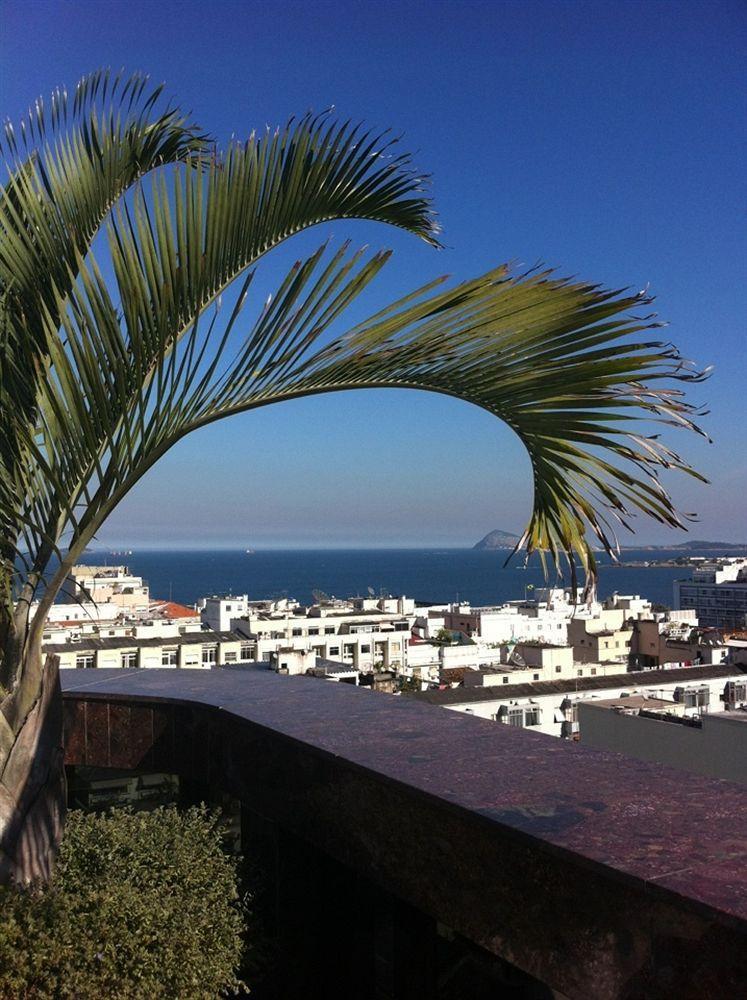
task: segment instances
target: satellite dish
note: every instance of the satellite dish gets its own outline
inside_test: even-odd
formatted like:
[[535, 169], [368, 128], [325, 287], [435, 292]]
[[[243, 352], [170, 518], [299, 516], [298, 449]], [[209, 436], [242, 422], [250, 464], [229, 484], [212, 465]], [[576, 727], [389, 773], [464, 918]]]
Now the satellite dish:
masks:
[[369, 586], [368, 585], [367, 589], [369, 596], [374, 597], [375, 595], [375, 591], [373, 587]]
[[317, 604], [321, 604], [329, 601], [329, 596], [323, 591], [319, 589], [312, 589], [312, 596]]

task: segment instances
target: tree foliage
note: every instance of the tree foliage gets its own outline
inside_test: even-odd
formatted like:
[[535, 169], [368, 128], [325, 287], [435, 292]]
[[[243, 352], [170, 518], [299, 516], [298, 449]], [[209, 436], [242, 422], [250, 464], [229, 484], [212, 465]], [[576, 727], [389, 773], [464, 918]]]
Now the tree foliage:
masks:
[[174, 1000], [207, 1000], [239, 986], [235, 973], [242, 955], [245, 910], [237, 885], [237, 860], [223, 852], [217, 818], [202, 807], [180, 813], [174, 807], [135, 813], [117, 808], [104, 815], [70, 812], [52, 884], [45, 888], [0, 888], [0, 997], [4, 1000], [65, 1000], [98, 1000], [111, 996], [123, 1000]]

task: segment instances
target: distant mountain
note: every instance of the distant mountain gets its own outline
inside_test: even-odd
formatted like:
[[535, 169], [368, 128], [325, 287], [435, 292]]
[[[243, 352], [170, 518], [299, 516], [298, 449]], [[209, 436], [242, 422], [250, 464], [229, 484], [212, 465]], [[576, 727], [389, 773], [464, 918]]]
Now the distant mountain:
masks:
[[733, 550], [742, 551], [747, 550], [747, 544], [743, 543], [699, 540], [690, 540], [679, 544], [673, 545], [626, 546], [622, 548], [634, 548], [652, 550], [671, 550], [694, 551], [723, 550]]
[[747, 544], [743, 543], [711, 541], [693, 540], [676, 547], [692, 550], [725, 549], [747, 549]]
[[497, 529], [490, 532], [472, 547], [477, 550], [513, 549], [519, 540], [520, 536]]

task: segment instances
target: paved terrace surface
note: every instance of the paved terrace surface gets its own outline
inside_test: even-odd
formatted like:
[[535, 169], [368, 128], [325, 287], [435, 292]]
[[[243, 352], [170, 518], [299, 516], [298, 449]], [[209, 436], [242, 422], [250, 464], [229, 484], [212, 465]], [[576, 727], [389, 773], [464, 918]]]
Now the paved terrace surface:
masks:
[[62, 670], [69, 763], [124, 767], [146, 766], [196, 775], [252, 802], [254, 808], [452, 928], [572, 997], [704, 997], [722, 990], [731, 997], [746, 996], [747, 968], [747, 788], [714, 780], [392, 696], [304, 677], [285, 677], [254, 668], [223, 668], [215, 670]]

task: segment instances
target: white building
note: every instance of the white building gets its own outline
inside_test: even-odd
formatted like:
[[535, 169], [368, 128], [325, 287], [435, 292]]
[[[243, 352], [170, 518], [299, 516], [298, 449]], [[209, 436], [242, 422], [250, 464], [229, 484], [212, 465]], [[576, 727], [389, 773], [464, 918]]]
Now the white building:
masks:
[[[61, 627], [78, 624], [91, 625], [96, 625], [115, 621], [122, 614], [122, 609], [118, 604], [111, 602], [96, 603], [86, 601], [79, 603], [56, 603], [52, 605], [47, 616], [47, 622], [50, 626]], [[33, 602], [29, 615], [33, 618], [38, 608], [38, 602]]]
[[203, 624], [215, 631], [225, 631], [230, 630], [232, 620], [245, 616], [249, 610], [249, 597], [245, 594], [236, 596], [230, 595], [220, 596], [216, 595], [205, 598], [199, 602], [200, 613]]
[[702, 561], [693, 567], [692, 578], [674, 581], [675, 606], [695, 609], [700, 625], [738, 628], [747, 625], [747, 559], [738, 557]]
[[76, 641], [44, 643], [43, 653], [59, 656], [60, 669], [133, 668], [160, 668], [164, 667], [206, 669], [243, 662], [247, 651], [239, 637], [232, 633], [213, 633], [202, 630], [184, 634], [154, 635], [84, 636]]
[[[148, 611], [129, 613], [116, 605], [92, 605], [91, 616], [86, 616], [87, 606], [65, 605], [53, 605], [53, 610], [62, 607], [62, 611], [48, 616], [43, 633], [43, 643], [57, 643], [76, 642], [85, 637], [164, 637], [202, 631], [202, 625], [197, 611], [173, 602], [151, 602]], [[96, 610], [114, 609], [116, 616], [110, 617], [108, 613], [97, 617]], [[76, 607], [80, 613], [74, 618], [60, 618], [59, 614], [66, 615]]]
[[148, 586], [141, 577], [130, 574], [127, 566], [99, 566], [77, 565], [72, 568], [63, 589], [66, 595], [82, 602], [93, 602], [97, 604], [112, 603], [129, 613], [147, 612], [150, 603]]
[[511, 601], [496, 607], [472, 607], [465, 603], [450, 605], [443, 615], [445, 628], [472, 638], [478, 638], [485, 643], [502, 643], [527, 640], [562, 645], [570, 644], [569, 631], [573, 623], [588, 622], [582, 629], [592, 634], [607, 630], [620, 631], [628, 619], [651, 616], [652, 607], [649, 601], [637, 595], [615, 595], [603, 604], [598, 602], [581, 602], [579, 593], [574, 602], [570, 591], [559, 588], [541, 588], [533, 591], [534, 597], [520, 601]]
[[469, 686], [420, 692], [408, 696], [425, 702], [514, 726], [526, 727], [544, 734], [579, 739], [578, 705], [586, 700], [619, 699], [636, 695], [680, 701], [693, 713], [701, 714], [722, 709], [727, 683], [743, 684], [747, 675], [747, 667], [721, 665], [603, 675], [591, 673], [591, 667], [581, 667], [589, 675], [562, 680], [502, 684], [498, 686]]
[[[378, 669], [400, 671], [406, 663], [408, 641], [417, 615], [414, 601], [406, 597], [356, 598], [345, 600], [328, 599], [309, 607], [303, 607], [294, 601], [250, 601], [243, 595], [239, 598], [209, 598], [205, 600], [202, 614], [204, 624], [228, 623], [231, 629], [253, 646], [252, 658], [258, 661], [270, 660], [272, 654], [282, 648], [311, 653], [324, 660], [338, 661], [360, 672], [371, 673]], [[233, 605], [244, 607], [244, 612], [233, 616]]]

